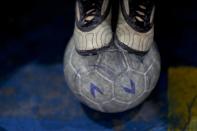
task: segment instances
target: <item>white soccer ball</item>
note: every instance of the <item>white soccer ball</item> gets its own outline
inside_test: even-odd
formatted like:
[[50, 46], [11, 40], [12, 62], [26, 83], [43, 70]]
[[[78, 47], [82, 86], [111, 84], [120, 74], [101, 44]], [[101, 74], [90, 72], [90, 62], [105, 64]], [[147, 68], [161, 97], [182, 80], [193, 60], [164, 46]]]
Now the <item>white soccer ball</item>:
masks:
[[128, 53], [117, 46], [116, 41], [114, 43], [111, 47], [105, 50], [101, 51], [96, 55], [88, 56], [82, 56], [78, 54], [75, 50], [75, 44], [72, 38], [69, 43], [65, 52], [64, 61], [64, 72], [67, 84], [72, 91], [81, 102], [94, 109], [102, 112], [113, 113], [125, 111], [134, 107], [141, 103], [149, 95], [156, 85], [159, 77], [160, 71], [160, 58], [155, 42], [149, 52], [142, 56], [132, 53]]

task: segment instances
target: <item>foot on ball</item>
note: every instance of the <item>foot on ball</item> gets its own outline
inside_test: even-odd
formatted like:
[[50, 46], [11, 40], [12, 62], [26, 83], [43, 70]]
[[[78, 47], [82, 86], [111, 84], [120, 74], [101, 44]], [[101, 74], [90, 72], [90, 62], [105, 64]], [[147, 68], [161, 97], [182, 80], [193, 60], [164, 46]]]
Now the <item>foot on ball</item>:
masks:
[[102, 48], [108, 47], [112, 39], [111, 20], [111, 7], [110, 0], [77, 0], [76, 5], [76, 19], [74, 33], [74, 38], [76, 45], [76, 50], [79, 54], [83, 55], [94, 54], [99, 50], [104, 49]]

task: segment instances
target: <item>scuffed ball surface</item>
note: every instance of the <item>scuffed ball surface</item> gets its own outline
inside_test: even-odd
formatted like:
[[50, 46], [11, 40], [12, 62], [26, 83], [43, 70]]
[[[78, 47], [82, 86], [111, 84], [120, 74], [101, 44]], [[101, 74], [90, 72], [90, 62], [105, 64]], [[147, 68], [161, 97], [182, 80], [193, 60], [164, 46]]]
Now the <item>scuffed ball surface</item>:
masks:
[[160, 57], [157, 49], [155, 43], [147, 54], [140, 56], [132, 53], [128, 53], [120, 49], [114, 45], [109, 48], [98, 53], [98, 55], [86, 56], [82, 56], [78, 54], [75, 50], [75, 44], [72, 38], [67, 47], [64, 58], [64, 70], [66, 81], [73, 93], [78, 97], [81, 102], [94, 109], [99, 111], [104, 112], [112, 113], [125, 111], [134, 107], [141, 103], [151, 92], [155, 87], [159, 77], [160, 71]]

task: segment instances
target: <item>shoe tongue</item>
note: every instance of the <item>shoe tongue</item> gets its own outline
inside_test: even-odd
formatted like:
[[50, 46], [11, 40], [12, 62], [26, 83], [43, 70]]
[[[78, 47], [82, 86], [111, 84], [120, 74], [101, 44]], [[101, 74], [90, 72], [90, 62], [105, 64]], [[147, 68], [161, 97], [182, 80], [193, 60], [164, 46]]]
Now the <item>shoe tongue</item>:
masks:
[[102, 1], [101, 14], [102, 15], [104, 15], [105, 11], [106, 12], [109, 2], [109, 0], [100, 0]]
[[124, 3], [125, 10], [128, 16], [130, 14], [130, 10], [129, 6], [130, 8], [129, 0], [123, 0], [123, 5]]

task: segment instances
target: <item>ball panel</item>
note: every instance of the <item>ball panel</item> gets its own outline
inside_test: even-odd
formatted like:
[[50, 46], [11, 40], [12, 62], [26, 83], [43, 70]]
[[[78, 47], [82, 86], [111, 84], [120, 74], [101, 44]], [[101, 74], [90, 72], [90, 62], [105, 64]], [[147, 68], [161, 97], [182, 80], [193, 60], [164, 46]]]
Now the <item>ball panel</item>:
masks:
[[79, 86], [81, 91], [83, 95], [87, 97], [93, 101], [100, 103], [111, 100], [113, 96], [112, 89], [113, 91], [113, 87], [112, 83], [111, 83], [105, 79], [96, 72], [94, 71], [90, 71], [89, 73], [85, 73], [81, 75], [80, 84]]
[[73, 67], [71, 63], [72, 59], [71, 54], [72, 56], [74, 49], [73, 51], [74, 47], [74, 42], [72, 38], [70, 41], [70, 43], [67, 47], [66, 54], [65, 52], [64, 59], [64, 72], [66, 81], [70, 88], [75, 94], [79, 92], [79, 89], [77, 85], [75, 84], [78, 82], [76, 82], [78, 78], [77, 74], [77, 70]]
[[127, 69], [127, 65], [126, 65], [124, 57], [122, 53], [123, 52], [121, 52], [116, 49], [115, 50], [111, 50], [105, 51], [101, 54], [100, 54], [99, 58], [100, 58], [98, 62], [97, 68], [98, 72], [99, 72], [104, 76], [106, 76], [109, 80], [114, 81], [117, 75], [126, 70]]
[[150, 65], [144, 64], [144, 56], [139, 56], [131, 54], [127, 54], [129, 53], [125, 54], [126, 58], [126, 60], [130, 69], [134, 71], [136, 71], [142, 74], [144, 74], [145, 73], [147, 69]]
[[102, 106], [103, 110], [106, 112], [113, 113], [117, 112], [121, 112], [127, 110], [129, 105], [127, 104], [122, 103], [117, 101], [118, 100], [112, 99], [111, 101], [103, 103]]
[[117, 78], [115, 82], [115, 98], [124, 102], [128, 102], [133, 101], [140, 95], [144, 92], [145, 86], [144, 76], [140, 74], [133, 71], [128, 71], [126, 72], [125, 72], [120, 75]]
[[131, 109], [137, 106], [143, 102], [150, 94], [152, 92], [145, 92], [141, 94], [138, 98], [133, 101], [129, 103], [127, 104], [129, 104], [128, 109]]
[[[134, 71], [139, 72], [137, 73], [143, 74], [147, 73], [147, 71], [150, 67], [151, 66], [154, 64], [157, 64], [153, 66], [157, 66], [160, 68], [159, 65], [160, 67], [160, 56], [158, 52], [155, 44], [154, 43], [152, 47], [145, 55], [139, 56], [141, 55], [135, 55], [131, 53], [124, 53], [126, 59], [126, 63], [127, 63], [129, 68]], [[152, 67], [154, 68], [156, 67]]]
[[[153, 90], [156, 85], [159, 78], [161, 66], [160, 63], [160, 56], [158, 52], [157, 53], [156, 45], [154, 44], [150, 51], [149, 56], [145, 56], [148, 57], [149, 57], [149, 60], [150, 58], [152, 62], [151, 65], [151, 69], [150, 66], [148, 70], [147, 70], [145, 75], [146, 79], [146, 91], [150, 91], [149, 92]], [[149, 63], [150, 65], [150, 60], [149, 62], [147, 57], [145, 60], [145, 63]]]
[[80, 102], [89, 107], [93, 109], [98, 111], [105, 112], [101, 106], [102, 105], [95, 102], [90, 99], [85, 95], [81, 94], [83, 95], [77, 94], [76, 93], [77, 98], [81, 101]]
[[[75, 51], [73, 51], [71, 58], [72, 59], [71, 63], [73, 67], [77, 70], [80, 70], [80, 72], [86, 72], [90, 70], [91, 67], [92, 69], [92, 66], [95, 62], [95, 65], [98, 58], [98, 55], [88, 56], [84, 56], [80, 55]], [[71, 49], [74, 50], [75, 50], [75, 48]]]
[[67, 84], [68, 84], [70, 89], [75, 93], [78, 93], [79, 91], [79, 85], [78, 87], [77, 82], [79, 78], [76, 74], [75, 76], [76, 73], [72, 70], [68, 70], [66, 69], [63, 71], [67, 74], [71, 74], [65, 77], [65, 78], [67, 82]]
[[153, 65], [151, 69], [150, 67], [150, 70], [148, 70], [145, 77], [146, 77], [146, 91], [152, 91], [156, 85], [159, 78], [160, 71], [160, 67], [159, 67], [154, 64], [155, 66], [154, 67], [156, 68], [153, 68]]
[[159, 68], [159, 70], [157, 69], [155, 70], [158, 71], [160, 73], [160, 56], [158, 52], [155, 43], [150, 50], [147, 54], [147, 55], [144, 56], [144, 61], [143, 62], [144, 64], [149, 66], [148, 68], [151, 66], [149, 65], [153, 65], [153, 69], [154, 68]]

